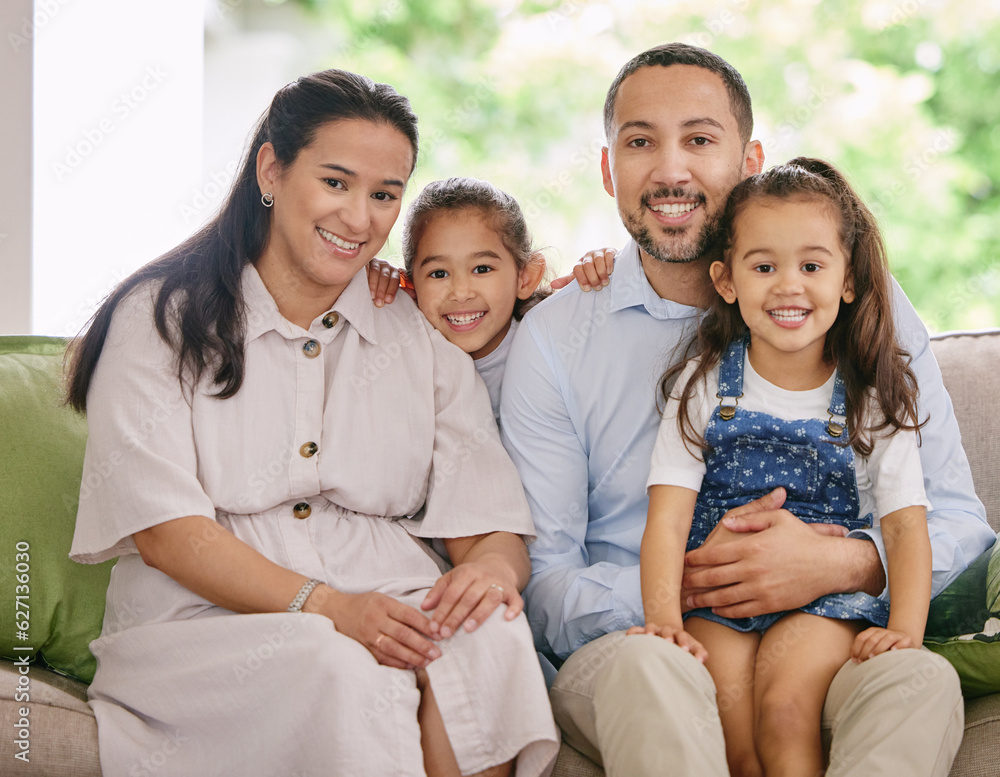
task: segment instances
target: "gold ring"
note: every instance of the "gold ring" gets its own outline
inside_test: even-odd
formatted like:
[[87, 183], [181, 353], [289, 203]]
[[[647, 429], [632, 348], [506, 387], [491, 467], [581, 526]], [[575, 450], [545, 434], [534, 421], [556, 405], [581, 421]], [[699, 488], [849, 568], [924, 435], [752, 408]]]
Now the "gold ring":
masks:
[[381, 643], [386, 635], [381, 632], [375, 641], [374, 646], [376, 650], [381, 650]]

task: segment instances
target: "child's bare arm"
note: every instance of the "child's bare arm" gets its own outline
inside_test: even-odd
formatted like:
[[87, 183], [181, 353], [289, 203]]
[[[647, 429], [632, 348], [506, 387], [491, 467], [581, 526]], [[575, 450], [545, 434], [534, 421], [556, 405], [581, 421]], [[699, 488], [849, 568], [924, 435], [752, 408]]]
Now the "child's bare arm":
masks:
[[647, 623], [680, 626], [682, 622], [680, 595], [686, 544], [691, 525], [697, 494], [694, 490], [675, 486], [655, 485], [650, 487], [647, 519], [640, 550], [640, 578], [645, 619]]
[[699, 660], [704, 661], [708, 654], [700, 643], [684, 630], [680, 599], [685, 550], [694, 510], [697, 493], [690, 489], [675, 486], [655, 485], [650, 488], [650, 503], [640, 551], [640, 577], [645, 619], [645, 626], [629, 628], [627, 634], [648, 634], [664, 638], [691, 652]]
[[922, 643], [930, 599], [932, 562], [925, 507], [913, 506], [895, 511], [881, 518], [881, 528], [886, 547], [889, 587], [891, 598], [890, 614], [887, 629], [871, 628], [860, 633], [856, 639], [852, 651], [854, 661], [862, 661], [893, 648], [919, 648]]
[[889, 628], [906, 633], [913, 639], [916, 647], [922, 643], [928, 612], [931, 593], [932, 557], [925, 508], [920, 505], [895, 511], [882, 519], [881, 524], [886, 546], [891, 604]]

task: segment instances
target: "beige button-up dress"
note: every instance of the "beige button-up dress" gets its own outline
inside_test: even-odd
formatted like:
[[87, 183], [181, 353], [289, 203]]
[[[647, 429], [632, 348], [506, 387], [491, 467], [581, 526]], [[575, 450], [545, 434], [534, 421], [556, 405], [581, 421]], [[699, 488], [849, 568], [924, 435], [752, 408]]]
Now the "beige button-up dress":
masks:
[[[475, 373], [472, 360], [433, 329], [405, 294], [381, 310], [373, 307], [363, 272], [354, 278], [330, 311], [304, 330], [284, 319], [252, 265], [242, 274], [247, 324], [245, 381], [233, 398], [217, 400], [207, 379], [193, 391], [178, 384], [175, 356], [152, 327], [152, 291], [140, 288], [119, 306], [88, 394], [89, 435], [72, 557], [87, 563], [120, 556], [112, 575], [102, 636], [91, 645], [99, 666], [89, 694], [98, 722], [102, 768], [106, 777], [149, 775], [260, 775], [424, 775], [416, 714], [419, 698], [413, 672], [380, 666], [363, 645], [337, 632], [329, 618], [314, 614], [236, 614], [212, 604], [141, 561], [131, 534], [182, 515], [208, 515], [275, 562], [346, 592], [380, 591], [416, 607], [446, 565], [423, 539], [472, 535], [501, 530], [532, 537], [532, 520], [515, 470], [500, 443], [485, 388]], [[558, 749], [557, 734], [525, 617], [504, 621], [501, 606], [479, 629], [439, 642], [443, 655], [426, 669], [463, 774], [472, 774], [516, 757], [518, 775], [548, 774]], [[190, 551], [212, 563], [211, 542], [194, 542]]]

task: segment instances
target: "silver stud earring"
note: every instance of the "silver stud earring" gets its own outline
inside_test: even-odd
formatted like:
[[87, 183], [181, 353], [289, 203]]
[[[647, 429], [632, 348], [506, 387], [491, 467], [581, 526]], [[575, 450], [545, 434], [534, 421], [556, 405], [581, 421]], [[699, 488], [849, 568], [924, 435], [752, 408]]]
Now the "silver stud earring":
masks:
[[271, 192], [265, 192], [261, 197], [261, 201], [264, 206], [268, 208], [272, 207], [274, 200], [273, 196]]

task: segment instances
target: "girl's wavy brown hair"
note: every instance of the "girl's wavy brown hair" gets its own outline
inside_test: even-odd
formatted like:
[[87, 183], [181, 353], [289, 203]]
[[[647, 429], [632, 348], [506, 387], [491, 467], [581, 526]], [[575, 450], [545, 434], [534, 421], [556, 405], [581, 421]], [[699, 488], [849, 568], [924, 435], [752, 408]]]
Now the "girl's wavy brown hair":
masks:
[[[897, 343], [892, 306], [892, 283], [884, 245], [874, 217], [839, 171], [823, 160], [801, 157], [741, 181], [730, 194], [721, 223], [723, 272], [731, 273], [732, 251], [739, 219], [748, 204], [761, 198], [815, 201], [818, 206], [829, 205], [838, 219], [841, 244], [848, 259], [847, 275], [852, 281], [856, 299], [850, 303], [841, 302], [839, 313], [825, 339], [824, 360], [838, 367], [845, 383], [849, 437], [840, 444], [850, 445], [861, 455], [868, 456], [873, 448], [873, 434], [886, 429], [916, 431], [924, 424], [918, 420], [916, 403], [917, 387], [909, 356]], [[679, 401], [678, 422], [684, 443], [707, 451], [708, 445], [692, 424], [688, 408], [695, 388], [718, 363], [729, 344], [748, 331], [737, 302], [729, 303], [717, 295], [680, 363], [668, 369], [660, 379], [660, 395], [665, 403], [672, 398]], [[677, 396], [671, 396], [674, 382], [689, 360], [700, 357], [692, 376]], [[865, 400], [869, 391], [873, 391], [875, 404]]]

